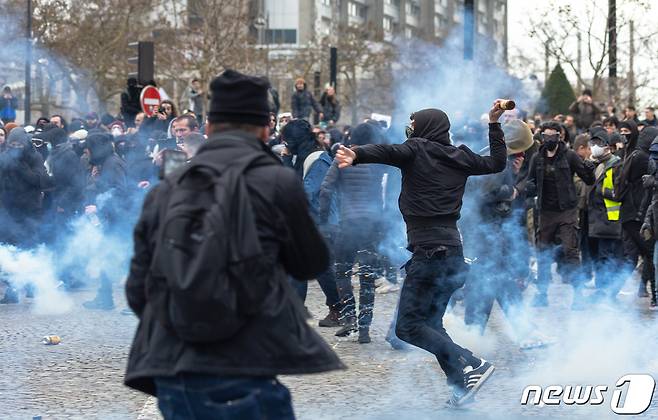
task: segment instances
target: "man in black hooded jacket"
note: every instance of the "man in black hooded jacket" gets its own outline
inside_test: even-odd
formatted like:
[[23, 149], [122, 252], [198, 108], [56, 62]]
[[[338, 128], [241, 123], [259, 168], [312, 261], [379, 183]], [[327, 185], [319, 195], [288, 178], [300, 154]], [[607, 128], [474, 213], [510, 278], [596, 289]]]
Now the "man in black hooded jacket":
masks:
[[452, 294], [464, 285], [466, 266], [464, 261], [461, 237], [457, 226], [466, 182], [469, 176], [501, 172], [506, 166], [506, 149], [503, 132], [498, 121], [503, 112], [497, 99], [489, 113], [489, 140], [491, 156], [480, 156], [464, 146], [454, 147], [450, 140], [450, 122], [446, 113], [437, 109], [424, 109], [411, 115], [411, 137], [401, 145], [369, 145], [348, 149], [342, 146], [336, 157], [341, 168], [363, 163], [380, 163], [400, 167], [402, 174], [402, 187], [399, 202], [400, 210], [407, 225], [408, 247], [414, 254], [406, 266], [406, 277], [401, 294], [396, 327], [397, 337], [434, 354], [454, 391], [449, 403], [458, 406], [471, 401], [474, 395], [493, 372], [494, 366], [453, 342], [443, 327], [442, 319]]
[[[86, 192], [85, 205], [85, 212], [95, 225], [98, 221], [107, 235], [121, 228], [120, 223], [122, 219], [120, 207], [126, 208], [128, 198], [126, 181], [127, 177], [125, 161], [114, 152], [113, 138], [109, 133], [91, 133], [86, 140], [86, 148], [89, 152], [89, 160], [92, 170]], [[100, 285], [96, 298], [83, 304], [88, 309], [110, 310], [114, 308], [112, 285], [111, 280], [105, 272], [101, 271]]]
[[[36, 244], [39, 239], [39, 230], [42, 217], [42, 193], [52, 187], [51, 181], [46, 172], [41, 155], [36, 151], [29, 136], [22, 127], [17, 127], [11, 131], [6, 141], [6, 151], [0, 155], [0, 197], [1, 209], [4, 217], [0, 230], [2, 241], [23, 248], [28, 248]], [[18, 303], [18, 291], [10, 285], [6, 290], [3, 298], [0, 303]], [[28, 287], [28, 295], [31, 293]]]
[[652, 142], [658, 135], [658, 129], [654, 127], [647, 127], [638, 133], [636, 123], [631, 120], [620, 122], [620, 132], [629, 141], [619, 181], [620, 189], [615, 192], [616, 200], [621, 202], [620, 217], [623, 233], [623, 238], [625, 254], [634, 268], [640, 255], [644, 262], [642, 267], [641, 280], [638, 293], [639, 297], [649, 297], [646, 288], [648, 283], [653, 284], [655, 277], [653, 262], [653, 242], [644, 240], [639, 232], [644, 219], [648, 202], [645, 198], [646, 191], [643, 185], [642, 177], [648, 173], [649, 151]]

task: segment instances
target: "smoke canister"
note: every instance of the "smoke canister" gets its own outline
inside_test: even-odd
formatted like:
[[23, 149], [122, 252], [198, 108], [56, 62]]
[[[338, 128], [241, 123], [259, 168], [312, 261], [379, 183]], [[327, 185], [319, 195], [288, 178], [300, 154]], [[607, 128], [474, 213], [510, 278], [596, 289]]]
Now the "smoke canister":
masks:
[[59, 336], [55, 335], [51, 335], [43, 337], [42, 342], [43, 344], [48, 345], [56, 345], [61, 343], [61, 339]]
[[502, 100], [500, 104], [501, 109], [506, 110], [511, 110], [515, 109], [515, 102], [512, 100]]

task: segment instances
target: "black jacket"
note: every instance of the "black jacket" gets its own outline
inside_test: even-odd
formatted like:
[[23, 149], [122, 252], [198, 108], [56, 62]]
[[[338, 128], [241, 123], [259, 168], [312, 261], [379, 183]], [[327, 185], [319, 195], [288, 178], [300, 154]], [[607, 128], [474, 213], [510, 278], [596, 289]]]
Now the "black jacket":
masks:
[[[558, 199], [560, 210], [566, 210], [576, 208], [578, 201], [575, 184], [573, 180], [574, 174], [578, 175], [586, 185], [593, 185], [595, 180], [594, 173], [594, 166], [592, 162], [584, 161], [573, 151], [567, 148], [565, 144], [560, 142], [556, 155], [556, 159], [554, 164], [557, 169], [556, 173], [558, 188]], [[548, 159], [546, 155], [547, 151], [545, 147], [541, 146], [538, 152], [533, 157], [531, 162], [527, 181], [526, 182], [526, 192], [529, 197], [537, 197], [537, 208], [541, 211], [542, 205], [544, 179], [546, 160]]]
[[515, 184], [517, 180], [517, 176], [513, 171], [512, 160], [508, 159], [506, 169], [502, 172], [490, 175], [478, 179], [477, 185], [480, 220], [486, 223], [491, 223], [498, 222], [511, 216]]
[[637, 221], [642, 222], [644, 219], [646, 209], [643, 205], [645, 197], [646, 191], [643, 185], [642, 176], [648, 173], [649, 152], [649, 148], [652, 142], [658, 135], [658, 130], [654, 127], [647, 127], [640, 132], [637, 141], [637, 147], [624, 159], [624, 163], [619, 182], [620, 189], [616, 193], [616, 200], [622, 202], [620, 216], [621, 222]]
[[54, 184], [54, 190], [52, 191], [53, 205], [64, 210], [65, 213], [70, 214], [81, 211], [84, 199], [84, 193], [86, 181], [86, 171], [79, 157], [70, 143], [64, 143], [56, 146], [50, 154], [47, 162]]
[[317, 113], [323, 112], [318, 103], [310, 92], [305, 88], [301, 91], [295, 90], [295, 91], [291, 98], [292, 116], [296, 119], [308, 119], [313, 109]]
[[400, 167], [402, 174], [402, 186], [399, 201], [399, 207], [407, 226], [409, 246], [413, 249], [417, 245], [442, 245], [461, 246], [461, 240], [456, 229], [456, 223], [460, 216], [465, 185], [468, 177], [474, 175], [483, 175], [502, 171], [506, 164], [506, 149], [503, 132], [499, 123], [489, 124], [489, 136], [491, 156], [480, 156], [464, 146], [456, 147], [450, 144], [449, 133], [450, 124], [447, 117], [443, 112], [435, 110], [425, 110], [415, 113], [416, 128], [412, 137], [402, 144], [392, 145], [368, 145], [355, 148], [356, 156], [355, 164], [366, 163], [380, 163]]
[[622, 162], [620, 158], [615, 155], [610, 154], [608, 158], [599, 164], [601, 166], [595, 171], [600, 172], [597, 177], [594, 186], [589, 193], [589, 197], [587, 201], [588, 219], [588, 236], [595, 238], [621, 239], [622, 230], [620, 221], [612, 221], [608, 220], [608, 214], [604, 199], [614, 200], [614, 195], [613, 191], [603, 190], [603, 184], [606, 174], [609, 169], [613, 169], [613, 184], [618, 181], [621, 170]]
[[328, 96], [325, 91], [322, 96], [320, 100], [320, 104], [322, 107], [323, 117], [323, 121], [332, 121], [337, 122], [340, 118], [341, 107], [336, 97], [334, 95], [334, 102], [330, 101]]
[[341, 170], [338, 167], [338, 163], [334, 162], [328, 171], [322, 184], [320, 194], [320, 204], [319, 217], [320, 223], [327, 223], [331, 207], [332, 199], [336, 193], [338, 197], [340, 221], [364, 218], [378, 220], [383, 210], [383, 196], [382, 187], [383, 171], [380, 165], [359, 165]]
[[90, 165], [97, 167], [98, 175], [90, 175], [86, 189], [85, 205], [93, 204], [99, 206], [101, 218], [108, 222], [108, 226], [113, 224], [120, 219], [125, 208], [129, 197], [127, 182], [126, 162], [114, 152], [113, 139], [107, 134], [99, 135], [95, 134], [87, 137], [86, 146], [90, 152]]
[[15, 149], [9, 148], [0, 155], [0, 202], [13, 218], [22, 220], [39, 216], [42, 209], [42, 192], [52, 189], [52, 181], [46, 172], [42, 157], [33, 147], [30, 136], [22, 128], [18, 127], [11, 131], [6, 143], [18, 141], [23, 144], [23, 149]]
[[145, 201], [141, 216], [134, 233], [135, 250], [126, 287], [128, 303], [140, 320], [130, 353], [125, 380], [127, 386], [155, 395], [153, 378], [159, 376], [173, 376], [184, 372], [228, 376], [264, 376], [322, 372], [345, 367], [322, 339], [305, 321], [303, 306], [288, 284], [288, 274], [297, 279], [310, 279], [323, 271], [328, 265], [328, 250], [308, 213], [305, 194], [300, 181], [294, 172], [281, 166], [276, 157], [255, 137], [240, 131], [217, 134], [200, 148], [196, 158], [211, 156], [219, 162], [226, 162], [248, 153], [260, 150], [272, 156], [272, 165], [255, 167], [247, 171], [245, 178], [252, 200], [259, 237], [265, 256], [275, 261], [275, 269], [268, 278], [271, 285], [271, 309], [268, 314], [257, 315], [230, 341], [213, 344], [193, 345], [182, 341], [162, 326], [156, 318], [146, 295], [151, 260], [158, 223], [158, 186], [151, 191]]
[[575, 118], [576, 127], [582, 130], [588, 129], [594, 121], [598, 118], [600, 114], [600, 110], [592, 103], [578, 102], [577, 101], [570, 104], [569, 111]]

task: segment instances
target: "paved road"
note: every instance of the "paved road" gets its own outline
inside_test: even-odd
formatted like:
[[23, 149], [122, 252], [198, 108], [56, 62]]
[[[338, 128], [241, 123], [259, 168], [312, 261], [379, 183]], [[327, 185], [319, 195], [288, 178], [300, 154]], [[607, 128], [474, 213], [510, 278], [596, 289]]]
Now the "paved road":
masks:
[[[299, 419], [405, 419], [470, 418], [476, 419], [533, 417], [548, 418], [613, 418], [609, 403], [615, 381], [625, 373], [649, 373], [658, 379], [658, 353], [657, 314], [647, 311], [648, 300], [638, 300], [630, 293], [621, 297], [619, 308], [597, 308], [577, 313], [577, 320], [569, 310], [570, 290], [565, 285], [553, 284], [551, 291], [551, 307], [540, 310], [529, 310], [522, 317], [538, 326], [536, 330], [556, 339], [556, 344], [543, 349], [522, 352], [511, 338], [510, 327], [497, 306], [484, 337], [466, 332], [461, 321], [463, 308], [458, 304], [447, 318], [447, 325], [455, 340], [495, 363], [498, 369], [471, 409], [457, 411], [443, 406], [449, 395], [444, 376], [431, 356], [419, 350], [395, 351], [383, 340], [397, 300], [397, 294], [377, 295], [372, 344], [360, 345], [353, 339], [336, 339], [332, 329], [319, 329], [348, 366], [350, 370], [321, 375], [281, 378], [292, 389], [296, 411]], [[0, 355], [2, 362], [0, 381], [0, 419], [29, 419], [37, 415], [44, 418], [159, 419], [154, 400], [123, 387], [121, 382], [128, 349], [136, 323], [133, 317], [119, 314], [124, 303], [119, 290], [116, 294], [119, 309], [109, 312], [96, 312], [83, 310], [80, 303], [94, 294], [92, 290], [72, 294], [75, 309], [63, 315], [35, 315], [32, 302], [0, 306]], [[523, 387], [531, 384], [591, 385], [608, 384], [610, 390], [605, 403], [597, 408], [586, 406], [524, 407], [519, 404]], [[325, 316], [319, 287], [312, 285], [307, 304], [316, 317]], [[59, 334], [63, 342], [57, 346], [44, 346], [39, 342], [45, 334]], [[644, 417], [658, 419], [658, 401], [654, 400]], [[626, 290], [637, 290], [630, 283]]]

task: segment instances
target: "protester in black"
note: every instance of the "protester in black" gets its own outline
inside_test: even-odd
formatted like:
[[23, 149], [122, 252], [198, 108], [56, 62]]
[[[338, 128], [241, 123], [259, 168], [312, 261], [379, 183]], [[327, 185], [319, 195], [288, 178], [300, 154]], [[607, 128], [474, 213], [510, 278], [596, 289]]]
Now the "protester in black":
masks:
[[658, 130], [654, 127], [647, 127], [638, 133], [634, 121], [630, 120], [620, 123], [620, 133], [627, 138], [630, 144], [637, 140], [633, 148], [627, 147], [619, 182], [619, 188], [616, 192], [616, 200], [621, 202], [620, 219], [623, 231], [624, 251], [629, 262], [635, 267], [641, 255], [644, 262], [642, 267], [641, 280], [637, 296], [648, 297], [647, 284], [655, 282], [655, 274], [653, 264], [653, 242], [645, 240], [640, 234], [640, 229], [643, 222], [649, 201], [645, 199], [646, 192], [643, 183], [642, 177], [648, 173], [649, 149], [652, 142], [658, 135]]
[[254, 314], [230, 340], [199, 345], [184, 341], [160, 323], [155, 314], [156, 302], [149, 299], [150, 271], [162, 204], [157, 187], [147, 196], [134, 236], [135, 250], [126, 287], [128, 302], [140, 320], [130, 354], [125, 381], [128, 386], [158, 397], [161, 411], [166, 420], [182, 418], [259, 418], [294, 419], [289, 390], [276, 379], [276, 375], [324, 372], [345, 367], [333, 352], [306, 322], [303, 305], [288, 284], [288, 274], [300, 280], [312, 278], [326, 269], [328, 262], [327, 248], [308, 213], [305, 194], [299, 179], [293, 171], [283, 167], [265, 145], [269, 133], [268, 124], [267, 81], [228, 70], [211, 83], [211, 99], [209, 117], [209, 139], [190, 162], [206, 159], [225, 165], [248, 154], [260, 153], [266, 162], [246, 170], [243, 176], [251, 201], [259, 240], [263, 253], [260, 263], [272, 266], [259, 278], [244, 278], [245, 284], [268, 284], [267, 310]]
[[[0, 228], [0, 232], [3, 242], [23, 248], [29, 248], [39, 242], [39, 233], [42, 221], [42, 200], [43, 192], [49, 190], [52, 186], [51, 181], [46, 172], [42, 158], [32, 145], [31, 138], [21, 126], [12, 129], [6, 141], [6, 151], [0, 155], [0, 202], [2, 206], [0, 211], [4, 216]], [[4, 299], [0, 300], [0, 304], [18, 302], [18, 291], [10, 285], [6, 290]], [[31, 288], [28, 288], [28, 296], [31, 296]]]
[[[121, 222], [125, 220], [126, 212], [130, 207], [128, 203], [127, 174], [125, 161], [114, 152], [113, 138], [110, 134], [99, 132], [93, 132], [86, 138], [86, 149], [89, 153], [89, 162], [91, 166], [91, 172], [85, 192], [85, 211], [91, 222], [103, 230], [106, 235], [110, 235], [119, 229]], [[100, 286], [94, 299], [83, 303], [85, 308], [90, 309], [110, 310], [114, 308], [112, 280], [105, 271], [101, 269], [100, 276]]]
[[[516, 341], [524, 348], [540, 345], [541, 341], [535, 332], [534, 327], [522, 314], [522, 286], [526, 281], [528, 260], [527, 253], [528, 244], [525, 228], [519, 221], [525, 214], [524, 200], [515, 187], [518, 183], [527, 150], [534, 146], [530, 129], [522, 120], [515, 119], [503, 124], [508, 154], [507, 166], [503, 172], [478, 178], [474, 186], [478, 193], [476, 201], [479, 209], [477, 222], [472, 224], [471, 230], [477, 240], [473, 247], [476, 253], [477, 259], [472, 265], [464, 293], [465, 315], [464, 320], [467, 325], [476, 325], [483, 335], [495, 302], [498, 302], [512, 328]], [[515, 201], [521, 201], [521, 205], [515, 205]]]
[[528, 196], [537, 198], [537, 207], [539, 214], [538, 247], [538, 275], [537, 282], [538, 292], [534, 301], [535, 306], [548, 306], [547, 294], [551, 273], [550, 268], [554, 258], [553, 247], [559, 242], [562, 256], [560, 266], [564, 265], [563, 275], [568, 277], [575, 290], [573, 309], [580, 309], [583, 303], [582, 294], [583, 277], [577, 271], [580, 266], [580, 252], [578, 234], [578, 201], [574, 177], [576, 173], [586, 185], [592, 185], [594, 181], [594, 165], [590, 162], [584, 161], [564, 143], [559, 140], [560, 124], [553, 121], [542, 125], [543, 144], [531, 162], [526, 189]]
[[433, 353], [444, 371], [453, 390], [452, 404], [461, 405], [469, 401], [494, 370], [494, 366], [451, 341], [442, 324], [442, 319], [452, 294], [463, 285], [466, 266], [463, 256], [461, 237], [457, 227], [466, 182], [469, 176], [501, 172], [506, 166], [506, 150], [503, 133], [498, 122], [503, 111], [500, 107], [500, 101], [496, 101], [489, 113], [489, 137], [491, 156], [480, 156], [464, 146], [456, 147], [451, 145], [449, 132], [450, 123], [446, 113], [436, 109], [425, 109], [412, 114], [411, 136], [405, 143], [397, 145], [370, 145], [357, 147], [352, 150], [343, 147], [336, 153], [340, 168], [363, 163], [381, 163], [399, 167], [402, 172], [402, 187], [399, 202], [400, 210], [407, 225], [408, 245], [414, 256], [406, 265], [406, 277], [401, 294], [396, 330], [396, 335], [403, 340]]

